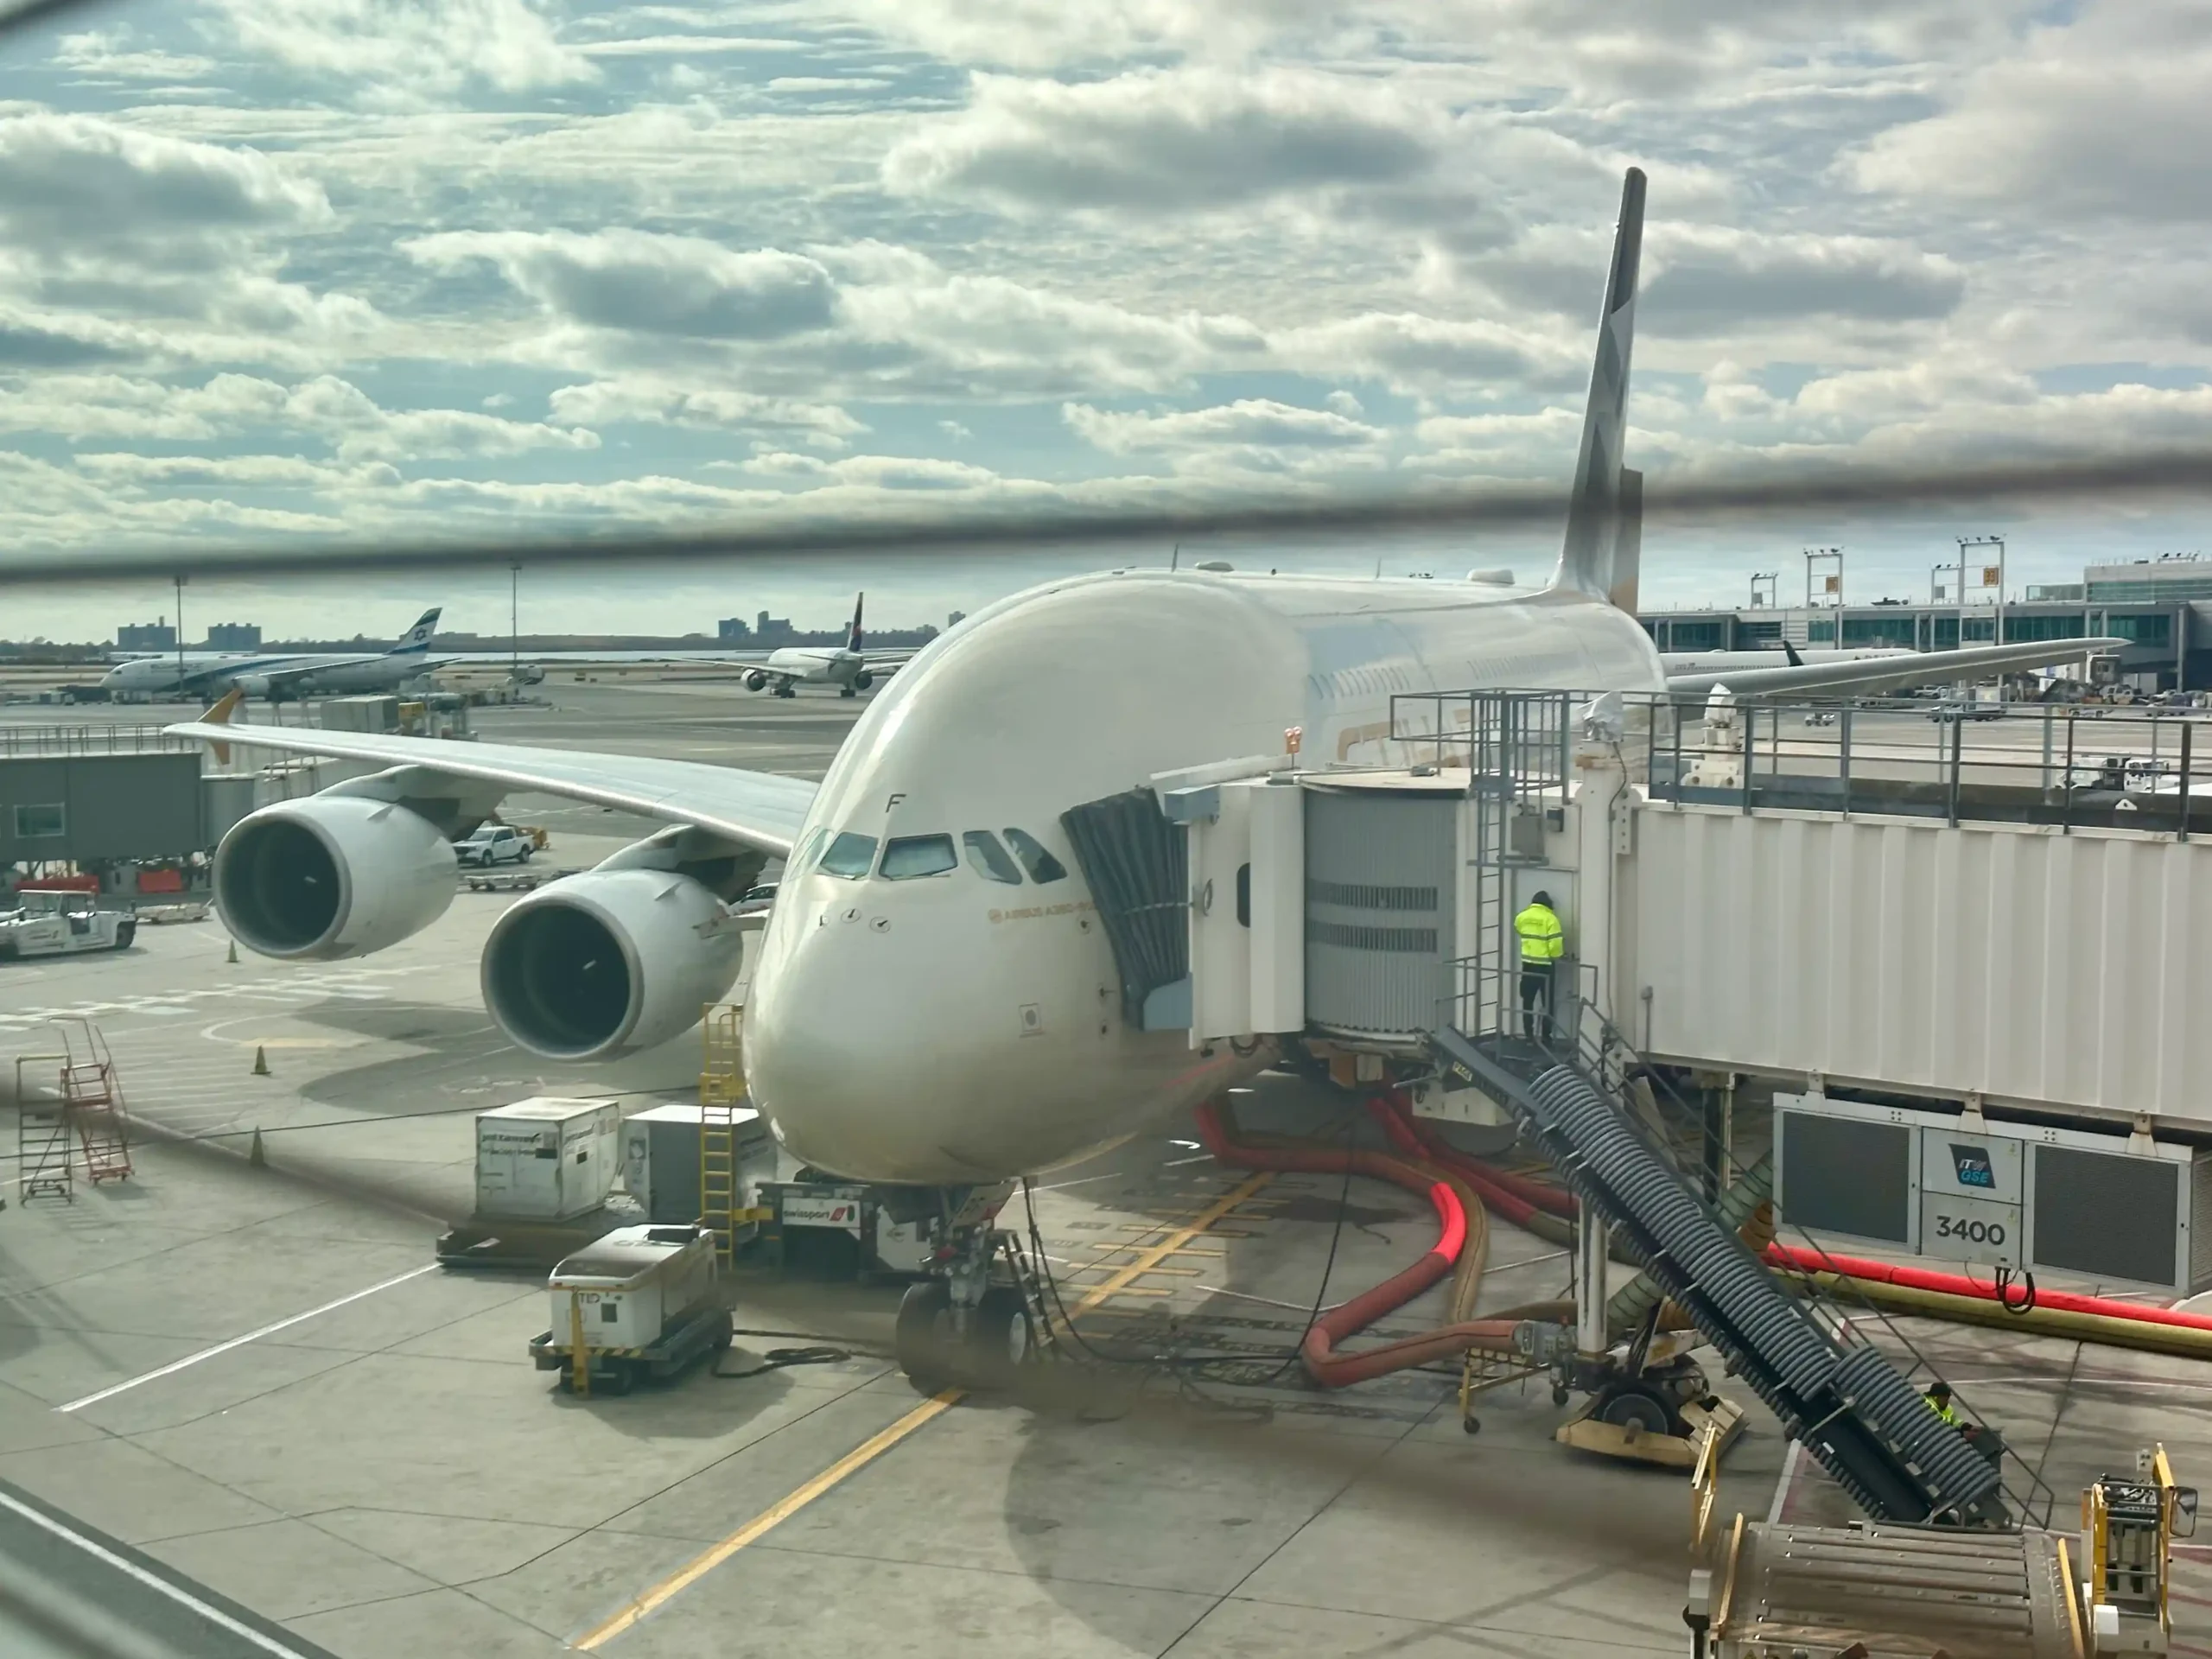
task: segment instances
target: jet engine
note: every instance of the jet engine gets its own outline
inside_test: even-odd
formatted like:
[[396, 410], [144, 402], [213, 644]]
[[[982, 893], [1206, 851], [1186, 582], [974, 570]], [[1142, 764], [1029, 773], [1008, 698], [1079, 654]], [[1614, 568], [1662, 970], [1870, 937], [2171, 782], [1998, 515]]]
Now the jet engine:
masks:
[[744, 683], [747, 689], [756, 692], [765, 690], [768, 683], [768, 677], [764, 672], [755, 670], [745, 675]]
[[871, 671], [862, 668], [853, 677], [851, 683], [856, 690], [867, 690], [873, 684], [874, 677]]
[[492, 931], [483, 953], [480, 978], [486, 1006], [502, 1031], [521, 1047], [550, 1059], [579, 1061], [605, 1058], [662, 1044], [699, 1022], [702, 1006], [721, 1000], [737, 977], [742, 960], [742, 936], [721, 899], [703, 882], [674, 869], [601, 868], [540, 889], [509, 908]]
[[363, 797], [326, 794], [266, 806], [242, 819], [226, 834], [217, 849], [213, 870], [213, 895], [223, 922], [234, 938], [258, 954], [279, 958], [330, 960], [367, 955], [402, 941], [436, 920], [451, 903], [457, 887], [453, 847], [434, 823], [403, 805]]

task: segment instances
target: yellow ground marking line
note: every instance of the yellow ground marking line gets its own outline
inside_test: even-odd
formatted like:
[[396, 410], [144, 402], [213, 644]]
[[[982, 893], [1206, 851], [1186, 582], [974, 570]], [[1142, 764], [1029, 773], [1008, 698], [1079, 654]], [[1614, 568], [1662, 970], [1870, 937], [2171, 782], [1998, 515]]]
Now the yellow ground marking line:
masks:
[[708, 1573], [957, 1403], [965, 1391], [950, 1388], [927, 1400], [653, 1587], [575, 1643], [579, 1650], [593, 1651], [639, 1623]]
[[[888, 1451], [963, 1398], [965, 1390], [955, 1388], [937, 1394], [798, 1488], [637, 1599], [573, 1644], [579, 1650], [593, 1652], [666, 1605], [671, 1599]], [[1272, 1179], [1272, 1172], [1261, 1172], [1247, 1179], [1175, 1235], [1172, 1243], [1146, 1252], [1150, 1261], [1120, 1270], [1103, 1285], [1087, 1290], [1071, 1312], [1080, 1313], [1092, 1310], [1109, 1295], [1126, 1291], [1130, 1281], [1198, 1235]]]

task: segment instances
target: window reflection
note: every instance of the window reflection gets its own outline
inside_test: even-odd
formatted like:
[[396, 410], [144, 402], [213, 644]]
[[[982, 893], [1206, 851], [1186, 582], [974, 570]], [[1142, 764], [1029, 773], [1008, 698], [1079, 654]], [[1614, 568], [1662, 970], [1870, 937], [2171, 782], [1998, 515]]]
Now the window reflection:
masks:
[[856, 880], [866, 876], [874, 861], [877, 844], [876, 838], [852, 832], [844, 832], [836, 836], [823, 855], [819, 868], [825, 874]]
[[995, 835], [988, 830], [970, 830], [963, 833], [963, 839], [969, 865], [988, 880], [1010, 885], [1019, 885], [1022, 879], [1020, 870]]
[[1067, 874], [1065, 867], [1034, 837], [1020, 829], [1009, 827], [1003, 833], [1033, 882], [1041, 885], [1062, 880]]
[[886, 843], [880, 874], [884, 879], [895, 880], [943, 874], [954, 870], [958, 863], [949, 833], [893, 837]]

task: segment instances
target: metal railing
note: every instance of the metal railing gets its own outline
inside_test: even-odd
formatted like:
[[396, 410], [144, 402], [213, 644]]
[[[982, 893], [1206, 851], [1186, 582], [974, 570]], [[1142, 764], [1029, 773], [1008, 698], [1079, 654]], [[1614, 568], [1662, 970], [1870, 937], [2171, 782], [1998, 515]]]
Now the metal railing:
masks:
[[[1618, 746], [1630, 778], [1651, 799], [1672, 803], [1933, 818], [1947, 822], [2012, 822], [2158, 832], [2184, 840], [2212, 830], [2212, 713], [2182, 708], [1886, 698], [1759, 700], [1640, 693], [1619, 695], [1625, 730]], [[1522, 799], [1554, 793], [1569, 771], [1573, 713], [1599, 695], [1589, 692], [1471, 690], [1393, 696], [1390, 740], [1414, 762], [1471, 772], [1471, 791], [1505, 773]]]
[[0, 724], [0, 757], [72, 756], [191, 751], [200, 747], [194, 740], [171, 735], [158, 723], [107, 724], [79, 723], [65, 725], [27, 726]]

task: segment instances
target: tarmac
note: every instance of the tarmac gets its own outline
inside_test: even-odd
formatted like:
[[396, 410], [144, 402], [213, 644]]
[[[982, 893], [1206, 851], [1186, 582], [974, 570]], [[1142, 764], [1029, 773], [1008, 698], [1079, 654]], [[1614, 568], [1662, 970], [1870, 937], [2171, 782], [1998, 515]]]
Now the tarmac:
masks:
[[[1682, 1475], [1568, 1452], [1550, 1440], [1563, 1415], [1541, 1380], [1484, 1396], [1479, 1434], [1462, 1432], [1453, 1376], [1420, 1371], [1331, 1395], [1306, 1387], [1289, 1357], [1312, 1314], [1413, 1262], [1433, 1238], [1426, 1201], [1376, 1183], [1223, 1170], [1178, 1126], [1039, 1180], [1037, 1232], [1106, 1386], [944, 1402], [919, 1396], [887, 1357], [898, 1287], [741, 1270], [734, 1294], [741, 1337], [724, 1369], [743, 1370], [775, 1348], [826, 1343], [846, 1357], [582, 1401], [531, 1367], [524, 1346], [549, 1319], [541, 1280], [435, 1268], [431, 1241], [471, 1206], [473, 1113], [536, 1093], [678, 1098], [696, 1082], [697, 1034], [605, 1068], [550, 1066], [507, 1046], [482, 1014], [475, 959], [508, 896], [462, 893], [439, 925], [367, 961], [296, 969], [228, 951], [219, 921], [145, 928], [123, 955], [0, 968], [0, 1586], [9, 1564], [182, 1652], [369, 1658], [891, 1650], [923, 1658], [992, 1649], [1074, 1656], [1471, 1655], [1530, 1659], [1681, 1654], [1692, 1504]], [[2083, 1482], [2163, 1440], [2185, 1483], [2212, 1471], [2212, 1427], [2200, 1367], [2067, 1343], [1910, 1322], [1910, 1339], [2044, 1471], [2064, 1525]], [[819, 776], [857, 705], [817, 694], [780, 702], [722, 684], [554, 680], [545, 706], [474, 711], [484, 739], [677, 755]], [[140, 1132], [130, 1180], [23, 1202], [14, 1191], [13, 1058], [51, 1050], [52, 1019], [89, 1017], [111, 1044]], [[1719, 1513], [1847, 1520], [1839, 1496], [1715, 1363], [1750, 1422], [1724, 1464]], [[1564, 1255], [1495, 1222], [1485, 1308], [1559, 1294]], [[508, 814], [549, 828], [556, 866], [593, 862], [648, 825], [525, 797]], [[1300, 1080], [1270, 1075], [1237, 1104], [1250, 1127], [1338, 1134], [1342, 1105]], [[2212, 1554], [2178, 1560], [2176, 1652], [2212, 1656]], [[1160, 1350], [1232, 1357], [1169, 1379], [1121, 1361]], [[1410, 1333], [1440, 1316], [1440, 1293], [1387, 1319], [1379, 1334]]]

